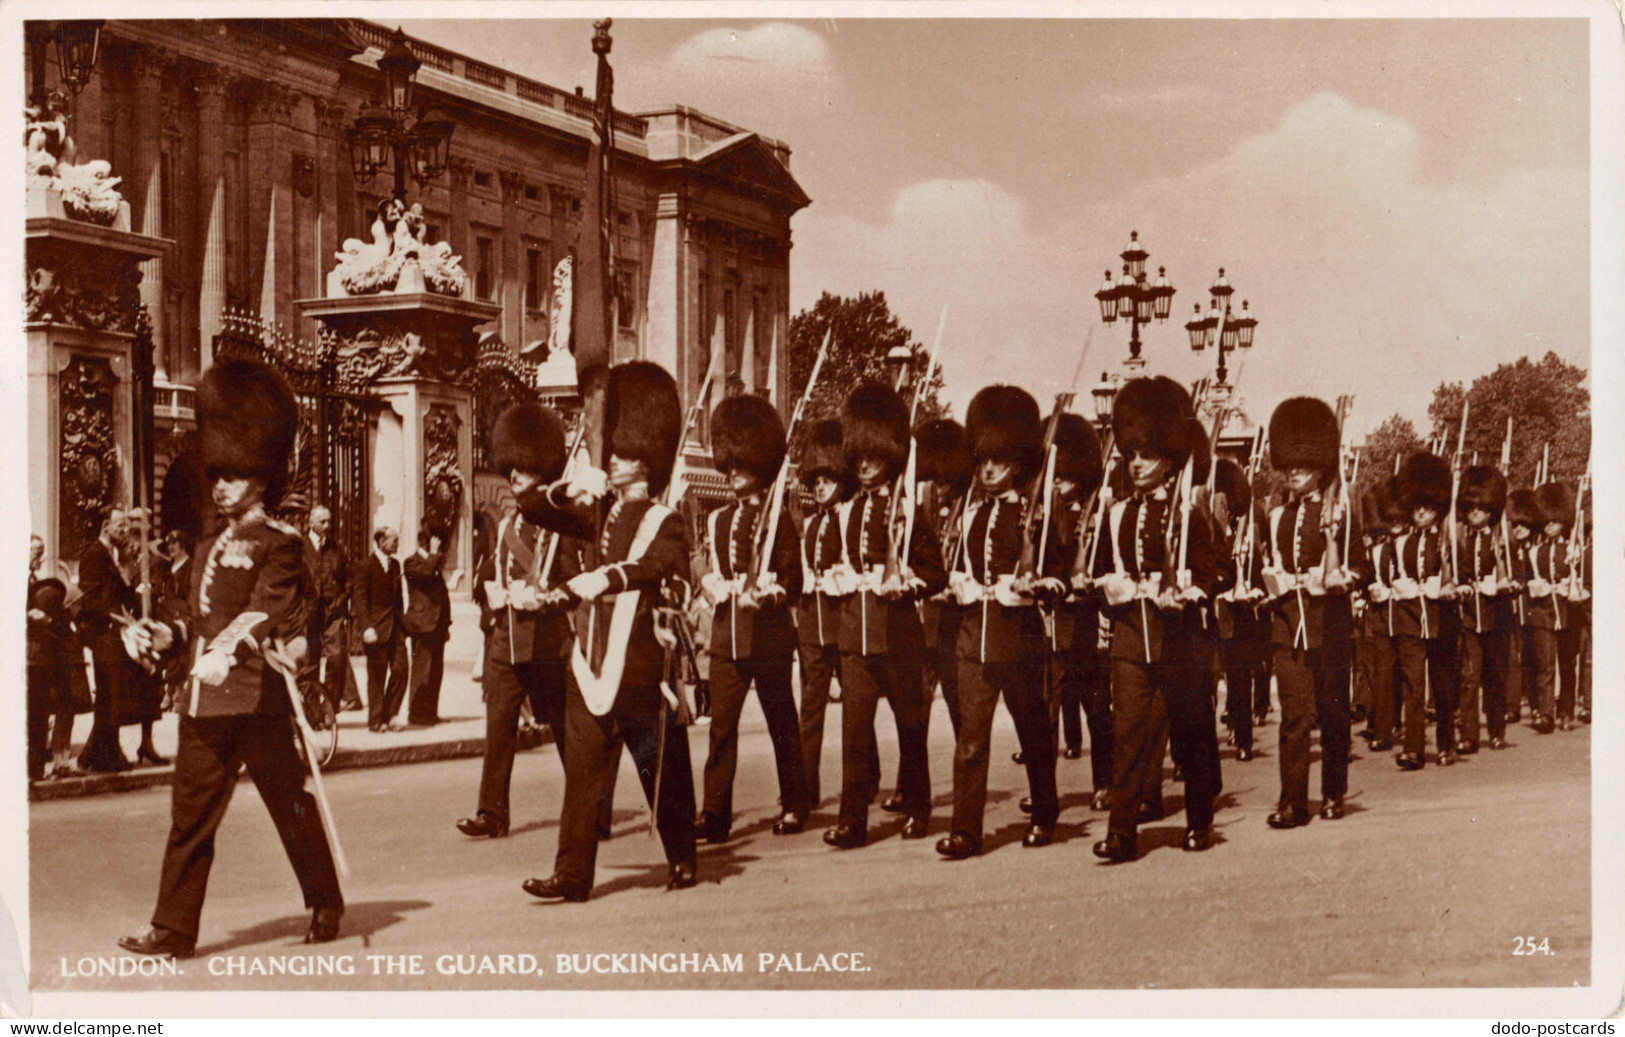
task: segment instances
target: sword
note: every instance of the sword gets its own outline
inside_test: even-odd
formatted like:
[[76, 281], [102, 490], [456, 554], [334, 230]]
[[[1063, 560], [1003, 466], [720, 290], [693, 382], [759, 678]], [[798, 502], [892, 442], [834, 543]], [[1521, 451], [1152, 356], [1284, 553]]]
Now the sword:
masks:
[[301, 695], [297, 687], [292, 661], [283, 654], [282, 647], [268, 644], [262, 650], [262, 658], [282, 677], [295, 713], [298, 728], [304, 743], [306, 760], [310, 768], [320, 819], [338, 874], [348, 880], [350, 874], [325, 790], [313, 731], [306, 716]]

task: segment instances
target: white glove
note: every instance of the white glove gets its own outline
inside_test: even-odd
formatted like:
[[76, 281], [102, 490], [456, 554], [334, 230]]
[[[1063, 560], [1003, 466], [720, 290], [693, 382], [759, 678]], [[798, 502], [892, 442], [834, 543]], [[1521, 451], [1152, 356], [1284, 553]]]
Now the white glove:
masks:
[[540, 599], [536, 587], [521, 583], [508, 586], [507, 601], [508, 606], [514, 609], [524, 611], [534, 611], [540, 608]]
[[591, 503], [605, 496], [608, 490], [607, 475], [603, 470], [590, 466], [583, 466], [572, 475], [565, 489], [566, 495], [571, 499], [581, 504]]
[[221, 651], [211, 650], [202, 655], [192, 669], [192, 675], [202, 683], [211, 687], [221, 685], [229, 674], [232, 664], [230, 656]]
[[1552, 585], [1542, 578], [1534, 577], [1529, 580], [1527, 586], [1528, 593], [1534, 597], [1545, 597], [1551, 594], [1552, 590]]
[[1098, 580], [1097, 584], [1102, 590], [1109, 605], [1121, 605], [1133, 599], [1136, 595], [1138, 588], [1133, 578], [1125, 574], [1111, 573]]
[[570, 591], [582, 600], [594, 600], [608, 591], [609, 587], [609, 577], [598, 571], [593, 571], [579, 574], [568, 581], [567, 586]]
[[718, 604], [728, 599], [732, 592], [730, 581], [715, 572], [708, 572], [701, 577], [700, 583], [702, 592], [713, 605]]

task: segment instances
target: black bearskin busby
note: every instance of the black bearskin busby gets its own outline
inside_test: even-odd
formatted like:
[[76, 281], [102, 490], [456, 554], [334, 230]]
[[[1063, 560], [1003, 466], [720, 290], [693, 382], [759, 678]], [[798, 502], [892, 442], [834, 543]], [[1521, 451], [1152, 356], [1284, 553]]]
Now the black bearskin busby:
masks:
[[1280, 403], [1271, 416], [1268, 434], [1271, 467], [1282, 474], [1294, 468], [1312, 469], [1321, 472], [1323, 487], [1328, 486], [1337, 473], [1340, 448], [1337, 422], [1334, 410], [1322, 400], [1311, 397], [1294, 397]]
[[916, 475], [919, 482], [936, 482], [944, 485], [955, 495], [962, 494], [969, 488], [973, 475], [974, 467], [965, 427], [951, 419], [938, 419], [922, 424], [915, 434], [917, 444]]
[[990, 459], [1015, 466], [1014, 480], [1019, 483], [1029, 480], [1036, 474], [1041, 459], [1042, 421], [1037, 403], [1031, 395], [1019, 387], [1008, 385], [991, 385], [980, 390], [971, 401], [966, 411], [965, 433], [974, 464]]
[[1112, 420], [1117, 449], [1126, 460], [1136, 451], [1168, 459], [1175, 468], [1183, 464], [1191, 450], [1186, 421], [1193, 414], [1190, 396], [1178, 383], [1164, 376], [1129, 380], [1118, 393], [1114, 404]]
[[1505, 509], [1506, 520], [1512, 525], [1524, 525], [1537, 532], [1544, 528], [1537, 502], [1535, 490], [1526, 488], [1512, 491], [1508, 494]]
[[859, 458], [864, 455], [880, 458], [886, 464], [886, 478], [896, 478], [907, 461], [910, 439], [908, 407], [896, 391], [885, 385], [869, 383], [859, 387], [847, 397], [842, 414], [843, 449], [847, 465], [855, 470]]
[[1214, 487], [1216, 494], [1224, 494], [1232, 521], [1246, 513], [1252, 502], [1252, 492], [1244, 469], [1237, 463], [1227, 458], [1220, 458], [1217, 462], [1218, 467], [1214, 477]]
[[811, 490], [818, 476], [830, 478], [842, 487], [841, 500], [851, 492], [852, 478], [844, 456], [841, 421], [835, 419], [824, 419], [811, 425], [798, 468], [798, 474], [804, 486]]
[[605, 392], [604, 447], [606, 456], [611, 455], [644, 462], [649, 470], [648, 490], [651, 496], [657, 496], [665, 490], [669, 482], [683, 428], [683, 412], [677, 386], [671, 374], [657, 364], [646, 361], [630, 361], [610, 368]]
[[1388, 476], [1377, 481], [1361, 498], [1361, 519], [1363, 528], [1368, 532], [1375, 533], [1385, 532], [1395, 526], [1408, 524], [1409, 514], [1399, 496], [1396, 476]]
[[1099, 437], [1092, 424], [1079, 414], [1064, 413], [1059, 418], [1055, 436], [1056, 456], [1056, 479], [1070, 480], [1078, 486], [1077, 494], [1080, 500], [1086, 498], [1099, 487], [1103, 478], [1103, 469]]
[[264, 501], [267, 509], [277, 506], [289, 478], [289, 462], [297, 432], [298, 410], [291, 390], [282, 375], [262, 362], [239, 358], [229, 358], [217, 361], [202, 377], [196, 393], [200, 451], [203, 470], [210, 483], [223, 476], [263, 479], [265, 486]]
[[1443, 516], [1448, 509], [1450, 501], [1452, 476], [1449, 464], [1445, 459], [1428, 452], [1419, 452], [1406, 457], [1398, 477], [1398, 497], [1408, 513], [1422, 506], [1430, 508]]
[[568, 459], [565, 433], [562, 418], [550, 408], [535, 402], [522, 402], [506, 408], [496, 421], [492, 434], [491, 465], [506, 478], [515, 469], [535, 474], [542, 483], [551, 483], [562, 476]]
[[1490, 525], [1498, 522], [1506, 501], [1508, 489], [1505, 477], [1494, 466], [1476, 465], [1467, 468], [1463, 473], [1458, 494], [1458, 514], [1464, 519], [1468, 511], [1479, 507], [1490, 514]]
[[1536, 509], [1543, 526], [1555, 522], [1561, 524], [1563, 536], [1571, 531], [1575, 516], [1575, 506], [1576, 502], [1574, 490], [1567, 483], [1557, 482], [1548, 482], [1535, 489]]
[[711, 441], [714, 465], [722, 472], [736, 468], [751, 472], [764, 487], [777, 477], [786, 449], [784, 424], [776, 408], [764, 397], [752, 394], [742, 394], [724, 399], [714, 410], [711, 419]]

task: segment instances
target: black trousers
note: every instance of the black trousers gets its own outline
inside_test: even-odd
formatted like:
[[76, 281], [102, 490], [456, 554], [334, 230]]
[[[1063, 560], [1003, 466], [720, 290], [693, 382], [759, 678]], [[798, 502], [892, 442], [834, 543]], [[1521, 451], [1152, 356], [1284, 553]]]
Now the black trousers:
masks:
[[214, 839], [236, 786], [239, 765], [244, 763], [273, 821], [300, 884], [306, 908], [343, 905], [342, 895], [314, 796], [304, 790], [305, 770], [295, 750], [293, 728], [288, 716], [244, 715], [199, 719], [181, 716], [172, 795], [172, 822], [163, 860], [159, 897], [151, 922], [195, 940], [214, 852]]
[[811, 806], [803, 773], [804, 763], [791, 676], [792, 658], [787, 654], [780, 658], [736, 660], [711, 655], [709, 671], [711, 702], [708, 757], [704, 766], [704, 811], [721, 819], [725, 828], [731, 825], [733, 785], [738, 763], [738, 730], [744, 703], [752, 683], [756, 688], [758, 702], [766, 719], [776, 761], [782, 810], [806, 816]]
[[[69, 673], [64, 665], [59, 663], [29, 664], [26, 671], [27, 693], [26, 717], [27, 771], [30, 780], [41, 780], [53, 753], [63, 753], [68, 749], [75, 714], [72, 710]], [[53, 716], [55, 720], [55, 731], [51, 730]]]
[[[1583, 632], [1579, 622], [1571, 620], [1568, 626], [1556, 633], [1556, 643], [1558, 672], [1557, 715], [1560, 720], [1572, 720], [1575, 715], [1581, 672], [1581, 653], [1583, 642]], [[1571, 609], [1571, 617], [1577, 616], [1578, 610]]]
[[391, 640], [363, 646], [367, 664], [367, 703], [369, 711], [369, 726], [375, 727], [392, 722], [399, 711], [406, 692], [409, 661], [407, 640], [398, 633]]
[[1226, 682], [1225, 715], [1234, 734], [1235, 746], [1251, 750], [1253, 744], [1254, 715], [1262, 716], [1268, 709], [1270, 673], [1267, 657], [1256, 642], [1233, 638], [1219, 640], [1219, 651]]
[[909, 817], [928, 819], [931, 808], [926, 736], [930, 702], [925, 698], [920, 673], [920, 657], [916, 649], [880, 655], [841, 654], [843, 780], [839, 821], [866, 832], [868, 807], [878, 790], [880, 775], [874, 725], [879, 699], [888, 699], [897, 721], [900, 755], [898, 792]]
[[1280, 644], [1274, 647], [1274, 671], [1282, 707], [1279, 740], [1281, 791], [1278, 804], [1308, 813], [1311, 729], [1318, 720], [1321, 746], [1321, 791], [1324, 799], [1338, 799], [1346, 795], [1351, 730], [1350, 707], [1351, 645], [1347, 641], [1333, 642], [1311, 650]]
[[1183, 768], [1187, 827], [1204, 828], [1212, 824], [1214, 800], [1222, 789], [1213, 704], [1204, 678], [1196, 666], [1164, 663], [1146, 664], [1114, 657], [1111, 661], [1112, 708], [1114, 723], [1114, 758], [1112, 804], [1108, 826], [1109, 832], [1131, 840], [1136, 836], [1138, 810], [1143, 802], [1160, 802], [1163, 746], [1159, 731], [1166, 730], [1175, 756]]
[[[602, 717], [591, 714], [572, 675], [567, 672], [564, 754], [566, 782], [555, 868], [556, 873], [568, 883], [591, 887], [594, 877], [601, 811], [611, 792], [621, 744], [630, 752], [647, 799], [655, 811], [656, 824], [668, 862], [693, 865], [696, 860], [694, 785], [686, 731], [660, 698], [658, 688], [621, 688], [615, 708]], [[658, 791], [656, 787], [657, 765], [660, 770]], [[664, 730], [664, 752], [660, 747]]]
[[1400, 676], [1404, 697], [1404, 752], [1421, 757], [1426, 751], [1426, 695], [1431, 691], [1436, 717], [1435, 745], [1439, 752], [1453, 751], [1457, 674], [1452, 669], [1455, 653], [1445, 637], [1426, 639], [1402, 634], [1396, 640]]
[[[809, 809], [816, 807], [822, 799], [820, 773], [826, 714], [832, 679], [840, 679], [841, 653], [836, 645], [813, 646], [803, 643], [797, 648], [801, 677], [801, 699], [799, 707], [799, 730], [803, 767], [803, 778], [806, 785]], [[878, 749], [872, 766], [875, 773], [879, 773]]]
[[1365, 639], [1362, 649], [1365, 655], [1370, 689], [1370, 699], [1367, 726], [1378, 739], [1389, 739], [1395, 726], [1402, 690], [1398, 667], [1397, 639], [1380, 632]]
[[[1096, 790], [1110, 789], [1112, 783], [1113, 727], [1109, 664], [1103, 652], [1094, 648], [1073, 648], [1052, 654], [1047, 669], [1052, 688], [1049, 698], [1052, 709], [1058, 711], [1065, 744], [1069, 748], [1082, 748], [1082, 727], [1086, 724], [1089, 735], [1092, 787]], [[1052, 714], [1051, 727], [1058, 726]], [[1080, 711], [1084, 722], [1080, 724]]]
[[444, 656], [447, 637], [444, 633], [410, 637], [412, 684], [407, 718], [410, 723], [427, 724], [439, 721], [438, 706], [444, 671]]
[[1457, 722], [1460, 739], [1477, 746], [1480, 736], [1480, 703], [1490, 738], [1504, 738], [1506, 727], [1506, 687], [1509, 668], [1510, 630], [1498, 627], [1482, 633], [1464, 629], [1461, 644], [1461, 683]]
[[349, 668], [346, 620], [341, 617], [328, 623], [318, 631], [318, 638], [315, 647], [320, 649], [319, 656], [313, 651], [310, 656], [317, 659], [318, 675], [326, 696], [337, 713], [344, 699]]
[[96, 659], [92, 667], [95, 680], [92, 727], [79, 759], [79, 767], [89, 770], [117, 770], [129, 766], [120, 743], [117, 701], [127, 693], [124, 689], [129, 680], [129, 668], [135, 666], [125, 658], [104, 661]]
[[478, 812], [489, 814], [503, 822], [510, 821], [509, 795], [521, 703], [528, 698], [535, 720], [551, 727], [562, 764], [564, 758], [566, 678], [568, 661], [563, 659], [513, 664], [488, 654], [483, 679], [487, 726], [486, 742], [479, 796]]
[[991, 729], [996, 706], [1001, 692], [1015, 723], [1032, 800], [1032, 824], [1055, 825], [1059, 812], [1055, 773], [1056, 761], [1055, 741], [1043, 699], [1043, 672], [1039, 662], [982, 664], [962, 659], [957, 663], [961, 719], [956, 745], [953, 772], [954, 805], [952, 831], [966, 837], [977, 846], [981, 845], [987, 788]]

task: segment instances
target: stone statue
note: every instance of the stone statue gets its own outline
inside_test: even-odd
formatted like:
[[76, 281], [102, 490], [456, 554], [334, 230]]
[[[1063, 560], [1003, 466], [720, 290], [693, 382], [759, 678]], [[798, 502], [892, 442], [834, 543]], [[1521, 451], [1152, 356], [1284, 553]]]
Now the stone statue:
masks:
[[111, 225], [118, 217], [122, 198], [116, 188], [121, 178], [111, 176], [111, 164], [100, 159], [78, 165], [76, 145], [67, 128], [67, 97], [59, 89], [50, 95], [43, 110], [38, 106], [26, 107], [25, 155], [27, 186], [28, 191], [55, 191], [61, 195], [64, 213], [71, 218], [101, 225]]
[[548, 359], [569, 355], [570, 348], [573, 302], [573, 257], [566, 256], [555, 266], [548, 343]]
[[466, 275], [447, 242], [427, 243], [426, 223], [420, 203], [407, 208], [401, 199], [389, 198], [379, 202], [377, 216], [370, 229], [372, 242], [347, 238], [341, 252], [334, 254], [338, 264], [328, 279], [328, 296], [353, 296], [397, 292], [427, 291], [460, 298], [466, 285]]

